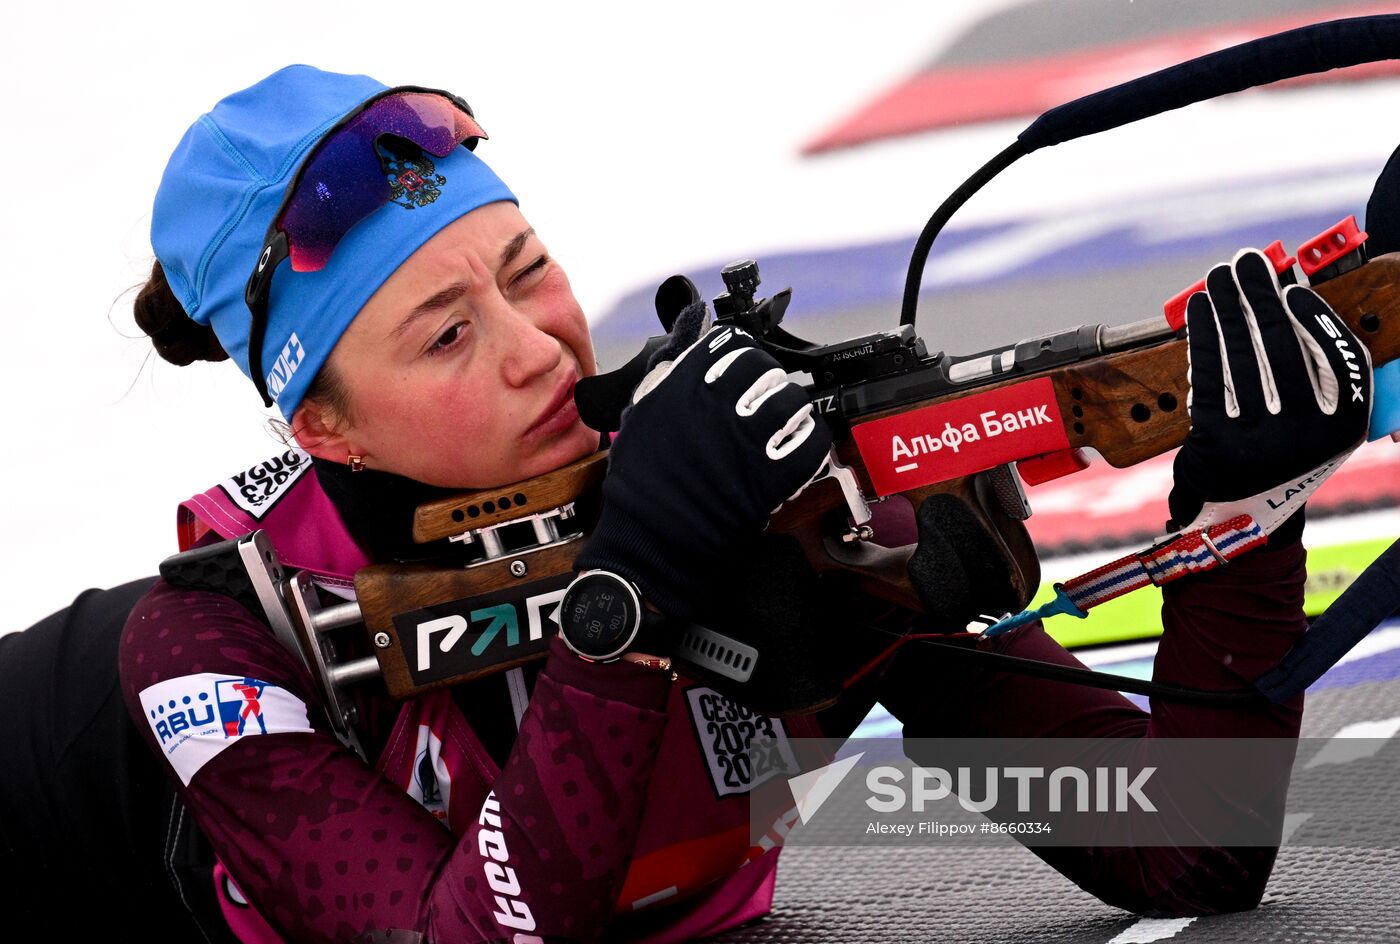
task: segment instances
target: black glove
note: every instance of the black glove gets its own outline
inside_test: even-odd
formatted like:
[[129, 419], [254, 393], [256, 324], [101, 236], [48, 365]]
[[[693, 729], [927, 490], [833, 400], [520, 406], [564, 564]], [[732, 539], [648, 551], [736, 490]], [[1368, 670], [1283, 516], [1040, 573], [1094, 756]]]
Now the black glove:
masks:
[[784, 370], [741, 329], [725, 326], [708, 331], [704, 303], [695, 303], [680, 314], [671, 330], [671, 341], [654, 357], [651, 369], [636, 390], [611, 449], [603, 488], [604, 506], [597, 526], [575, 565], [577, 569], [610, 569], [638, 583], [647, 599], [669, 616], [693, 621], [697, 599], [707, 579], [732, 550], [763, 529], [773, 511], [800, 492], [827, 466], [832, 441], [829, 429], [815, 414], [802, 388], [788, 381]]
[[1316, 292], [1301, 286], [1281, 287], [1269, 262], [1256, 249], [1241, 250], [1231, 263], [1216, 265], [1206, 277], [1206, 292], [1192, 295], [1187, 306], [1191, 430], [1174, 463], [1174, 486], [1169, 496], [1170, 528], [1197, 530], [1241, 514], [1252, 515], [1275, 544], [1301, 535], [1303, 503], [1365, 438], [1372, 403], [1369, 353]]

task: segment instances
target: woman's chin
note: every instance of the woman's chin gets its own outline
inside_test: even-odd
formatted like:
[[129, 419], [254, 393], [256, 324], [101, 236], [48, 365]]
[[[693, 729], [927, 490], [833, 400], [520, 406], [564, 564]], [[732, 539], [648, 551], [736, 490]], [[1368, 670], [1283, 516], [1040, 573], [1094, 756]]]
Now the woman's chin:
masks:
[[580, 423], [527, 451], [518, 449], [509, 461], [493, 469], [483, 468], [477, 465], [473, 468], [445, 469], [436, 474], [422, 470], [400, 473], [438, 487], [466, 491], [474, 491], [511, 485], [558, 469], [584, 458], [599, 449], [600, 434]]
[[597, 451], [600, 446], [600, 434], [579, 421], [567, 434], [561, 437], [555, 450], [551, 450], [549, 458], [552, 463], [545, 471], [549, 471], [579, 460]]
[[579, 422], [568, 430], [552, 438], [549, 442], [540, 444], [531, 456], [513, 467], [517, 474], [510, 481], [497, 483], [503, 485], [535, 477], [558, 469], [584, 458], [597, 451], [600, 445], [600, 434]]

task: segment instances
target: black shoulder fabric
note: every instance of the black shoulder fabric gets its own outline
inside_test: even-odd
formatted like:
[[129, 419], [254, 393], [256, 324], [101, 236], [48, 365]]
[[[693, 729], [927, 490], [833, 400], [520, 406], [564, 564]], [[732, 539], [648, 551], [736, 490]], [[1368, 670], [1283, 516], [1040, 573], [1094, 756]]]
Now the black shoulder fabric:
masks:
[[[155, 582], [153, 575], [109, 590], [86, 590], [69, 605], [24, 631], [0, 636], [0, 845], [0, 874], [5, 876], [6, 930], [20, 940], [53, 939], [56, 927], [77, 940], [123, 938], [129, 931], [149, 940], [205, 940], [165, 871], [174, 787], [162, 764], [143, 742], [130, 717], [118, 679], [118, 649], [129, 612]], [[73, 889], [82, 888], [82, 908], [73, 909]], [[218, 913], [200, 909], [201, 918]], [[213, 936], [216, 944], [233, 938]]]
[[419, 505], [453, 494], [455, 490], [442, 489], [391, 473], [369, 469], [354, 473], [345, 465], [313, 457], [313, 467], [322, 488], [335, 506], [353, 536], [376, 562], [411, 561], [441, 556], [447, 551], [446, 541], [425, 545], [415, 545], [412, 536], [413, 514]]
[[[412, 535], [413, 513], [418, 506], [464, 491], [433, 486], [399, 475], [371, 469], [354, 472], [343, 464], [313, 457], [312, 464], [320, 485], [335, 506], [352, 535], [376, 563], [417, 561], [451, 556], [453, 547], [446, 539], [423, 545], [415, 544]], [[608, 436], [601, 435], [599, 448], [607, 448]]]

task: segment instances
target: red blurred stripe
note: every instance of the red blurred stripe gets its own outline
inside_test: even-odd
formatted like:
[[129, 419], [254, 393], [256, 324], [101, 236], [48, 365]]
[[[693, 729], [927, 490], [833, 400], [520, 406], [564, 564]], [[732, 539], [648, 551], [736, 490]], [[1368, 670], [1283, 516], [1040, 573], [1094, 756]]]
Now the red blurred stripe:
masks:
[[[813, 154], [897, 136], [961, 124], [1038, 115], [1056, 105], [1192, 58], [1257, 38], [1319, 21], [1313, 16], [1273, 17], [1125, 43], [1106, 43], [1100, 47], [1033, 59], [955, 68], [937, 68], [914, 75], [807, 144], [802, 153]], [[1332, 81], [1354, 81], [1400, 74], [1400, 61], [1387, 61], [1296, 79], [1279, 85], [1309, 84]], [[1336, 12], [1332, 18], [1394, 12], [1393, 5], [1369, 4]]]
[[[1026, 490], [1034, 515], [1026, 522], [1032, 538], [1043, 556], [1069, 544], [1117, 545], [1140, 539], [1143, 534], [1161, 535], [1168, 515], [1166, 499], [1171, 480], [1172, 453], [1123, 469], [1114, 469], [1098, 459], [1083, 471]], [[1351, 507], [1394, 507], [1400, 504], [1400, 447], [1386, 439], [1365, 445], [1329, 479], [1308, 502], [1311, 517], [1346, 511]]]

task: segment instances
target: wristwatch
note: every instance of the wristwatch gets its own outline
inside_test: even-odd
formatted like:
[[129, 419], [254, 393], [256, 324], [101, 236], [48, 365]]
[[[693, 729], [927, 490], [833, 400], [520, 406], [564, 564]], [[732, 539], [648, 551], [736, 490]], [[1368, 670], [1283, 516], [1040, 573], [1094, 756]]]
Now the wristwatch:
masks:
[[607, 570], [593, 570], [580, 573], [566, 589], [561, 604], [559, 619], [565, 644], [577, 654], [592, 661], [612, 661], [633, 648], [664, 654], [670, 647], [667, 637], [668, 622], [664, 616], [647, 608], [638, 587], [628, 579]]

